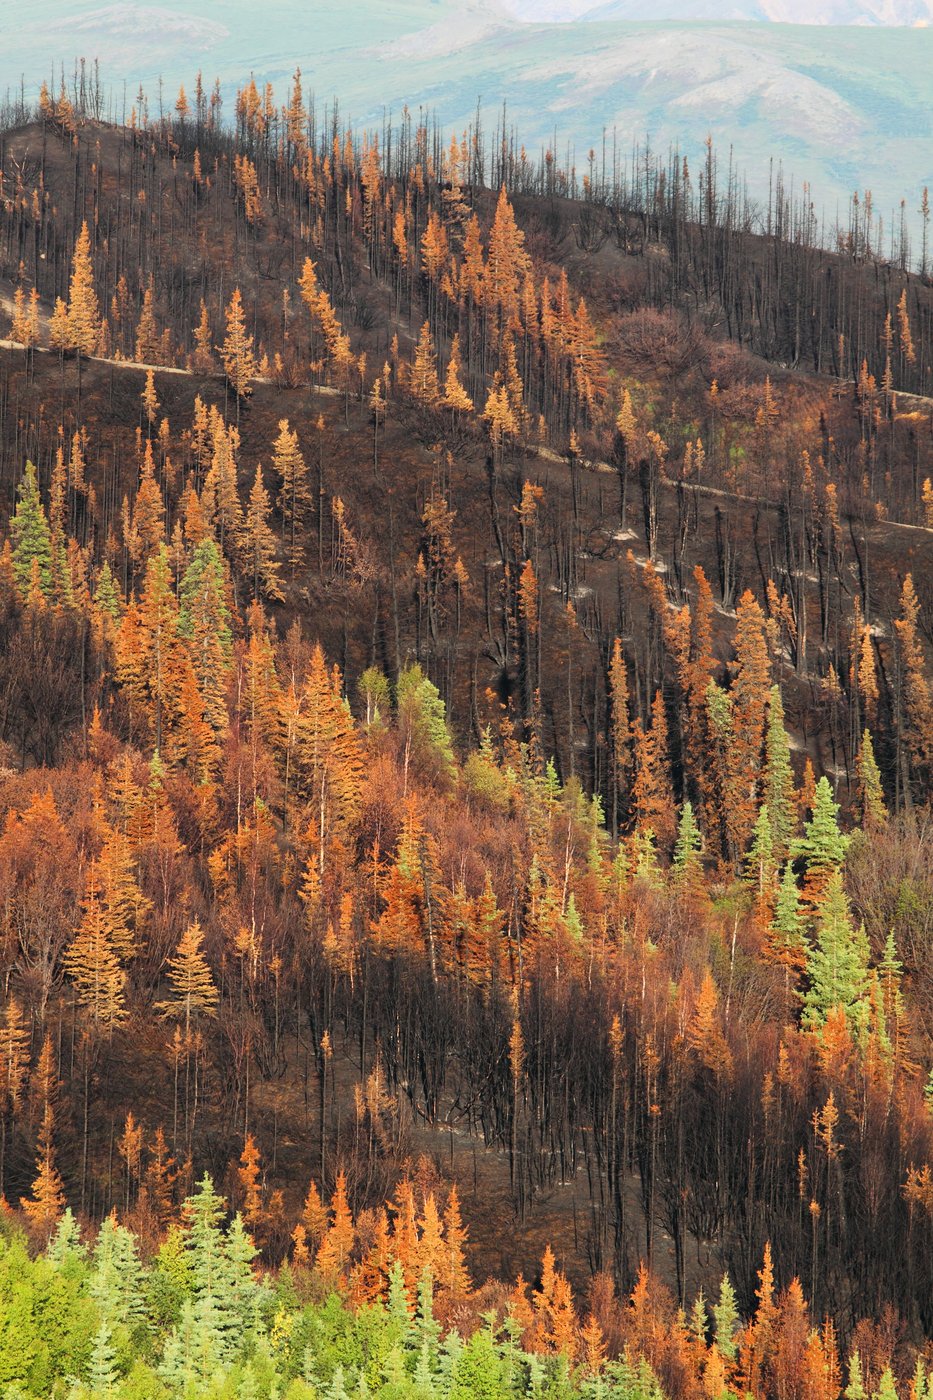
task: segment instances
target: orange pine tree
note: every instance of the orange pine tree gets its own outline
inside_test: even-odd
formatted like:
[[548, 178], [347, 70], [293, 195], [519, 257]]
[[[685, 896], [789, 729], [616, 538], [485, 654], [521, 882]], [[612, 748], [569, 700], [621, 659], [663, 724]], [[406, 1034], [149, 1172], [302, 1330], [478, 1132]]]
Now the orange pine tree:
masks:
[[898, 730], [899, 775], [903, 794], [909, 797], [910, 787], [907, 775], [908, 763], [919, 777], [933, 761], [933, 694], [927, 675], [923, 647], [919, 637], [917, 624], [920, 608], [912, 576], [908, 572], [902, 586], [900, 616], [893, 622], [897, 646], [899, 703]]
[[197, 374], [212, 374], [216, 368], [213, 337], [208, 310], [203, 298], [200, 304], [200, 314], [198, 324], [194, 332], [194, 350], [190, 356], [189, 367]]
[[97, 352], [100, 329], [100, 312], [94, 282], [94, 277], [90, 251], [90, 241], [87, 222], [83, 221], [73, 254], [69, 293], [68, 312], [69, 344], [81, 354], [91, 356]]
[[253, 340], [247, 331], [245, 316], [240, 289], [236, 287], [225, 312], [226, 332], [220, 352], [227, 379], [237, 398], [237, 412], [239, 417], [239, 402], [251, 393], [251, 381], [256, 377], [257, 369]]
[[72, 979], [78, 1003], [85, 1008], [94, 1024], [111, 1031], [125, 1018], [125, 976], [108, 936], [108, 921], [94, 887], [86, 903], [84, 916], [76, 936], [65, 953], [65, 967]]
[[186, 1039], [190, 1038], [192, 1020], [200, 1015], [215, 1016], [218, 999], [218, 993], [209, 967], [202, 951], [203, 935], [199, 921], [195, 920], [186, 927], [175, 952], [168, 962], [168, 975], [173, 996], [156, 1005], [162, 1016], [184, 1020]]
[[676, 830], [676, 816], [671, 789], [668, 752], [668, 729], [663, 697], [660, 690], [656, 693], [652, 708], [652, 721], [650, 729], [645, 733], [640, 720], [636, 720], [633, 726], [635, 776], [633, 781], [631, 800], [638, 830], [652, 832], [659, 844], [666, 845], [673, 841]]
[[65, 1208], [64, 1184], [55, 1163], [54, 1131], [54, 1116], [51, 1103], [46, 1103], [37, 1143], [37, 1154], [36, 1161], [37, 1173], [32, 1185], [30, 1197], [21, 1199], [21, 1207], [37, 1233], [48, 1239]]
[[253, 598], [263, 597], [282, 601], [283, 597], [275, 536], [269, 522], [271, 503], [263, 481], [261, 465], [257, 464], [255, 476], [240, 529], [238, 544], [245, 568], [251, 578]]
[[410, 386], [413, 396], [426, 406], [431, 407], [438, 403], [440, 396], [436, 365], [436, 352], [429, 322], [426, 320], [422, 326], [410, 375]]
[[250, 1229], [254, 1229], [263, 1222], [261, 1155], [259, 1149], [252, 1134], [247, 1132], [237, 1173], [242, 1195], [242, 1213], [244, 1221]]
[[144, 292], [142, 306], [136, 332], [134, 353], [137, 362], [146, 364], [159, 363], [162, 343], [155, 317], [154, 299], [155, 295], [153, 280], [151, 276]]
[[356, 1240], [356, 1232], [347, 1197], [345, 1173], [341, 1170], [337, 1176], [335, 1188], [330, 1205], [330, 1222], [319, 1248], [315, 1263], [317, 1269], [323, 1277], [329, 1280], [347, 1279], [351, 1254]]
[[746, 590], [737, 606], [735, 679], [730, 693], [732, 724], [727, 753], [726, 825], [735, 861], [739, 860], [746, 850], [758, 812], [758, 793], [771, 682], [771, 670], [763, 611], [751, 592]]
[[301, 788], [307, 799], [307, 823], [305, 838], [312, 867], [319, 877], [323, 874], [329, 842], [341, 840], [347, 833], [359, 809], [363, 763], [362, 749], [353, 719], [341, 694], [339, 673], [328, 673], [322, 649], [317, 644], [312, 652], [303, 688], [297, 736], [297, 757]]
[[278, 426], [279, 431], [273, 447], [272, 464], [280, 482], [277, 504], [282, 517], [283, 538], [287, 537], [287, 552], [293, 575], [304, 556], [304, 527], [312, 506], [312, 495], [307, 465], [299, 446], [298, 433], [290, 428], [288, 419], [280, 419]]

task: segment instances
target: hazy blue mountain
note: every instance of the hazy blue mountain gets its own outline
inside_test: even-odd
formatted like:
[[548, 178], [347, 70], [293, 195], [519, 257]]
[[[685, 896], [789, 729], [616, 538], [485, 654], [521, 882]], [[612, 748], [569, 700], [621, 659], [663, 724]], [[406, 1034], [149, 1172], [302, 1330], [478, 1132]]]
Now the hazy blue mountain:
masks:
[[[531, 153], [557, 136], [560, 159], [571, 153], [582, 168], [589, 149], [626, 152], [647, 134], [656, 150], [675, 145], [696, 165], [710, 132], [726, 164], [730, 150], [754, 192], [766, 197], [771, 157], [812, 190], [817, 211], [831, 224], [854, 190], [870, 189], [887, 222], [903, 197], [912, 220], [925, 185], [933, 186], [933, 29], [891, 27], [891, 18], [912, 22], [933, 12], [933, 0], [810, 0], [807, 15], [877, 20], [835, 28], [765, 23], [632, 22], [636, 0], [502, 0], [352, 0], [343, 7], [314, 0], [174, 0], [174, 4], [47, 2], [34, 24], [24, 23], [20, 6], [0, 6], [0, 90], [37, 79], [62, 61], [70, 72], [76, 56], [98, 57], [118, 116], [142, 81], [157, 113], [161, 76], [163, 102], [172, 103], [181, 80], [189, 87], [199, 67], [207, 84], [219, 77], [228, 101], [251, 72], [284, 98], [296, 63], [302, 68], [306, 90], [323, 102], [336, 93], [348, 121], [379, 122], [384, 110], [431, 108], [445, 124], [463, 128], [481, 100], [490, 125], [507, 99], [510, 119]], [[722, 8], [779, 18], [802, 15], [805, 0], [722, 0]], [[654, 0], [653, 14], [670, 5], [680, 15], [698, 15], [711, 0]], [[505, 6], [533, 9], [537, 22], [522, 21]], [[582, 14], [575, 22], [545, 22], [570, 13]]]
[[[733, 21], [765, 21], [789, 24], [915, 26], [933, 23], [933, 0], [654, 0], [650, 7], [651, 20], [728, 22]], [[648, 19], [648, 8], [643, 0], [504, 0], [507, 11], [520, 20], [558, 22], [597, 18], [635, 21]]]

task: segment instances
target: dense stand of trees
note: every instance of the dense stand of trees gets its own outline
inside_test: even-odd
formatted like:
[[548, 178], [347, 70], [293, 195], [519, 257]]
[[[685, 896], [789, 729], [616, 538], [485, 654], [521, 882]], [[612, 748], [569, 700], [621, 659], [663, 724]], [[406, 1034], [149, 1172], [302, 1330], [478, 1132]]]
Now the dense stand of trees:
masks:
[[[855, 1358], [845, 1395], [927, 1393], [917, 1356], [933, 1329], [926, 1279], [933, 1224], [930, 570], [930, 404], [899, 393], [927, 387], [928, 287], [900, 266], [870, 262], [871, 218], [832, 256], [779, 191], [763, 237], [730, 182], [717, 195], [713, 154], [696, 193], [684, 170], [590, 171], [585, 187], [476, 132], [448, 144], [410, 124], [360, 140], [306, 110], [297, 79], [284, 110], [251, 84], [239, 95], [233, 131], [200, 83], [157, 123], [140, 100], [124, 128], [99, 125], [67, 93], [43, 94], [39, 124], [5, 133], [0, 241], [12, 287], [10, 341], [0, 373], [0, 461], [10, 509], [0, 554], [0, 1188], [10, 1204], [3, 1269], [23, 1270], [20, 1227], [45, 1251], [23, 1287], [73, 1290], [78, 1384], [118, 1388], [134, 1349], [157, 1373], [126, 1393], [182, 1393], [219, 1369], [237, 1393], [354, 1394], [369, 1325], [391, 1337], [380, 1394], [608, 1394], [838, 1396], [840, 1347]], [[548, 1195], [569, 1182], [582, 1200], [533, 1279], [473, 1288], [458, 1196], [419, 1152], [446, 1128], [489, 1150], [501, 1213], [520, 1239]], [[116, 1238], [122, 1263], [145, 1256], [145, 1310], [114, 1324], [99, 1276]], [[462, 1331], [493, 1380], [456, 1390], [457, 1341], [438, 1342], [433, 1303], [443, 1324]], [[2, 1373], [33, 1395], [69, 1367], [49, 1359]], [[832, 383], [757, 365], [746, 350], [828, 366]], [[354, 1338], [346, 1374], [314, 1357], [334, 1331]], [[321, 1298], [331, 1288], [378, 1311], [356, 1321]], [[86, 1261], [67, 1207], [98, 1240]], [[257, 1249], [276, 1277], [259, 1286], [249, 1267]]]
[[[699, 1293], [688, 1316], [644, 1269], [628, 1298], [619, 1300], [607, 1275], [595, 1279], [582, 1322], [566, 1277], [547, 1248], [536, 1285], [474, 1287], [463, 1264], [455, 1194], [441, 1220], [430, 1181], [403, 1183], [390, 1217], [352, 1217], [340, 1177], [329, 1211], [312, 1192], [296, 1235], [296, 1258], [276, 1274], [257, 1274], [249, 1225], [256, 1226], [258, 1157], [249, 1139], [243, 1155], [244, 1208], [231, 1219], [209, 1176], [202, 1177], [155, 1256], [143, 1258], [140, 1238], [110, 1216], [90, 1240], [66, 1211], [42, 1253], [31, 1259], [25, 1239], [7, 1227], [0, 1242], [0, 1295], [18, 1321], [16, 1335], [0, 1332], [0, 1364], [10, 1396], [66, 1394], [71, 1398], [192, 1397], [286, 1396], [293, 1400], [409, 1397], [413, 1400], [532, 1397], [542, 1400], [663, 1400], [664, 1396], [781, 1393], [788, 1387], [809, 1398], [838, 1392], [843, 1380], [837, 1335], [830, 1319], [815, 1328], [799, 1282], [777, 1291], [769, 1249], [765, 1250], [752, 1318], [742, 1327], [727, 1274], [709, 1302]], [[888, 1320], [860, 1328], [846, 1366], [846, 1399], [893, 1400], [899, 1392]], [[918, 1359], [910, 1378], [911, 1394], [929, 1394], [928, 1366]], [[306, 1241], [316, 1241], [312, 1266]]]

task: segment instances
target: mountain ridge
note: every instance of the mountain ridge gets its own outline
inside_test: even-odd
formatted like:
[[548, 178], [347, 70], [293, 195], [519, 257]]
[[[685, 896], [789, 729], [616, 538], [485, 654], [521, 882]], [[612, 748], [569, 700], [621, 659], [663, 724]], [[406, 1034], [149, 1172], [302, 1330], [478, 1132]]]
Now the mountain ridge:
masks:
[[[277, 0], [259, 14], [243, 0], [191, 0], [188, 5], [83, 4], [78, 0], [51, 0], [48, 19], [59, 54], [52, 72], [44, 37], [0, 15], [0, 85], [18, 93], [21, 75], [47, 74], [57, 87], [61, 62], [69, 75], [76, 55], [98, 60], [115, 118], [125, 117], [141, 83], [154, 111], [201, 67], [206, 84], [217, 78], [229, 113], [237, 90], [252, 72], [258, 84], [272, 83], [279, 98], [299, 65], [307, 88], [323, 100], [337, 95], [343, 115], [355, 124], [378, 126], [386, 112], [429, 110], [450, 130], [461, 131], [480, 105], [494, 123], [507, 101], [509, 122], [532, 153], [557, 142], [561, 157], [605, 144], [623, 151], [647, 137], [656, 149], [672, 146], [695, 166], [709, 134], [733, 159], [758, 197], [766, 201], [772, 161], [812, 191], [818, 217], [832, 224], [856, 191], [870, 190], [889, 231], [903, 198], [908, 223], [919, 232], [918, 211], [924, 186], [933, 185], [933, 106], [928, 79], [931, 41], [924, 31], [882, 24], [839, 27], [828, 44], [825, 26], [767, 22], [629, 21], [619, 16], [630, 1], [568, 3], [585, 16], [570, 24], [546, 21], [568, 11], [563, 0], [523, 21], [515, 13], [530, 0], [472, 0], [464, 7], [447, 0], [414, 0], [387, 8], [362, 0], [341, 11]], [[879, 15], [905, 17], [933, 0], [908, 0], [894, 8], [878, 0], [844, 0], [847, 14], [865, 6]], [[764, 0], [773, 14], [788, 14], [796, 0]], [[835, 0], [829, 0], [817, 13], [840, 12]], [[708, 0], [675, 0], [696, 10]]]
[[[662, 0], [649, 17], [654, 21], [758, 22], [818, 26], [845, 26], [924, 27], [933, 22], [933, 3], [929, 0], [821, 0], [731, 0], [725, 5], [719, 0]], [[559, 23], [601, 20], [642, 21], [646, 19], [642, 0], [555, 0], [503, 0], [505, 11], [521, 22], [543, 22]]]

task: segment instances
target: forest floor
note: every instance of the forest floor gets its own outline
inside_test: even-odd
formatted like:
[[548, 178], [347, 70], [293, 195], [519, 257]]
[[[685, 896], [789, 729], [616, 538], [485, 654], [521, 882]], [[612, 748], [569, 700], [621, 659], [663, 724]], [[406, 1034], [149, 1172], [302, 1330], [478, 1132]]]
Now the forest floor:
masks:
[[[398, 1111], [400, 1158], [416, 1175], [426, 1158], [437, 1177], [457, 1184], [463, 1219], [468, 1232], [470, 1268], [477, 1284], [489, 1278], [537, 1280], [545, 1247], [549, 1245], [577, 1291], [583, 1292], [593, 1271], [613, 1268], [611, 1219], [600, 1220], [600, 1203], [591, 1201], [586, 1161], [581, 1150], [575, 1170], [557, 1171], [552, 1182], [533, 1191], [519, 1210], [510, 1178], [509, 1151], [485, 1144], [481, 1133], [471, 1131], [448, 1093], [433, 1124], [401, 1093]], [[296, 1214], [300, 1211], [304, 1186], [320, 1164], [319, 1080], [314, 1065], [301, 1064], [292, 1041], [293, 1061], [282, 1078], [253, 1084], [250, 1113], [261, 1141], [275, 1144], [276, 1177], [283, 1175], [295, 1185], [288, 1206]], [[328, 1134], [336, 1132], [331, 1110], [333, 1090], [342, 1106], [352, 1105], [356, 1086], [363, 1086], [357, 1044], [337, 1041], [328, 1077]], [[627, 1176], [625, 1197], [627, 1264], [630, 1272], [646, 1254], [645, 1216], [639, 1175], [634, 1171]], [[685, 1275], [688, 1300], [702, 1287], [708, 1293], [717, 1289], [722, 1265], [691, 1237], [686, 1242]], [[677, 1284], [674, 1245], [656, 1221], [652, 1253], [652, 1271], [676, 1293]], [[352, 1133], [352, 1124], [343, 1117], [328, 1152], [339, 1160], [340, 1134]], [[366, 1074], [373, 1068], [367, 1055]]]

